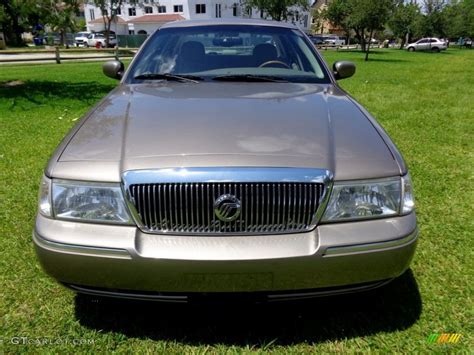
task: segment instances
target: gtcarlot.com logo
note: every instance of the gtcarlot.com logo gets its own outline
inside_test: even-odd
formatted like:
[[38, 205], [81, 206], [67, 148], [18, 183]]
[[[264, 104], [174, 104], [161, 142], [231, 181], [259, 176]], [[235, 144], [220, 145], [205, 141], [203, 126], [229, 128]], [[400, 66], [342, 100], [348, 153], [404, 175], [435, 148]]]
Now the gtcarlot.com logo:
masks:
[[[92, 345], [94, 344], [94, 339], [79, 338], [57, 337], [37, 337], [19, 336], [15, 336], [9, 339], [9, 343], [13, 345], [32, 345], [36, 346], [67, 345], [77, 346]], [[3, 339], [0, 342], [1, 343], [5, 344], [7, 340]]]

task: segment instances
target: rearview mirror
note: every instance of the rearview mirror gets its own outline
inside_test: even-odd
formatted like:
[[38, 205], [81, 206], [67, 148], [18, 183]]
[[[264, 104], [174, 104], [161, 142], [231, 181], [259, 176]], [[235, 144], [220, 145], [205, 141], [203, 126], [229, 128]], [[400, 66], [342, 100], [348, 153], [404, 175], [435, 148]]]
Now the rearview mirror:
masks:
[[356, 70], [356, 67], [354, 63], [349, 61], [338, 61], [333, 64], [333, 72], [336, 79], [337, 80], [343, 79], [346, 78], [353, 76]]
[[124, 65], [122, 62], [115, 60], [111, 61], [107, 61], [103, 66], [103, 73], [107, 76], [111, 78], [119, 80], [122, 78], [124, 71]]

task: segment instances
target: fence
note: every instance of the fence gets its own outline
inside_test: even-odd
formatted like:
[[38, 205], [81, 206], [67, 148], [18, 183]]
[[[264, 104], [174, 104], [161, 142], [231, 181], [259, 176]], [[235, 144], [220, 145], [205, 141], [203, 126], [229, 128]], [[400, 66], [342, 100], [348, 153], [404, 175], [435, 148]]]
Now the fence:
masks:
[[119, 35], [117, 36], [118, 44], [119, 47], [126, 47], [137, 48], [141, 46], [148, 36], [149, 35], [142, 35], [138, 34], [136, 35]]
[[[66, 60], [84, 60], [107, 59], [115, 59], [119, 60], [119, 58], [133, 57], [138, 48], [114, 48], [110, 49], [102, 48], [92, 48], [70, 49], [60, 49], [58, 46], [50, 49], [20, 50], [4, 50], [0, 51], [0, 54], [5, 55], [12, 55], [12, 58], [0, 58], [0, 63], [17, 63], [26, 62], [49, 61], [54, 61], [58, 64]], [[18, 58], [17, 55], [23, 55], [23, 58]], [[40, 54], [44, 54], [44, 56], [40, 56]]]

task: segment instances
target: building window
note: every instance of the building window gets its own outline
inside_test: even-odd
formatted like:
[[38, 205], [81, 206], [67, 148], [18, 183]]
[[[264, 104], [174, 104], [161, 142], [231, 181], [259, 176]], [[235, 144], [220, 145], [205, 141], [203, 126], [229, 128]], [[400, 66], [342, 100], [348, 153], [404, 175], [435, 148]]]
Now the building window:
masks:
[[234, 17], [238, 16], [238, 4], [236, 3], [234, 3], [232, 7], [233, 13], [233, 15]]
[[177, 12], [183, 12], [183, 5], [174, 5], [174, 10], [175, 14]]
[[220, 18], [222, 17], [221, 10], [221, 4], [216, 4], [215, 7], [216, 14], [216, 18]]
[[153, 12], [153, 8], [150, 6], [145, 6], [144, 8], [145, 14], [152, 14]]
[[166, 6], [158, 6], [158, 13], [166, 13]]
[[115, 9], [115, 14], [117, 15], [121, 15], [121, 8], [119, 7]]
[[95, 18], [95, 14], [94, 9], [90, 9], [90, 16], [91, 20], [94, 20]]
[[196, 4], [196, 14], [205, 14], [206, 12], [206, 4]]
[[135, 33], [135, 31], [134, 30], [130, 30], [128, 31], [129, 35], [134, 35]]
[[134, 8], [129, 8], [128, 11], [128, 15], [131, 16], [136, 16], [136, 9]]

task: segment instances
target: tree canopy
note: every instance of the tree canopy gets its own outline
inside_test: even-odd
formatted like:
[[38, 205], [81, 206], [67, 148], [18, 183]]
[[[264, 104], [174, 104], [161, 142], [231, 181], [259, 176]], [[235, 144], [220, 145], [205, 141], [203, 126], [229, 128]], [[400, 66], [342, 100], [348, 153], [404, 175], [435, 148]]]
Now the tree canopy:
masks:
[[307, 10], [309, 6], [308, 0], [244, 0], [243, 5], [248, 8], [257, 8], [265, 17], [269, 17], [274, 20], [279, 21], [286, 20], [300, 10]]
[[64, 41], [64, 34], [68, 31], [75, 31], [75, 15], [79, 7], [79, 0], [0, 0], [0, 31], [4, 32], [8, 44], [18, 46], [23, 44], [22, 33], [29, 31], [35, 31], [36, 27], [48, 25], [54, 30], [61, 34], [61, 41]]

